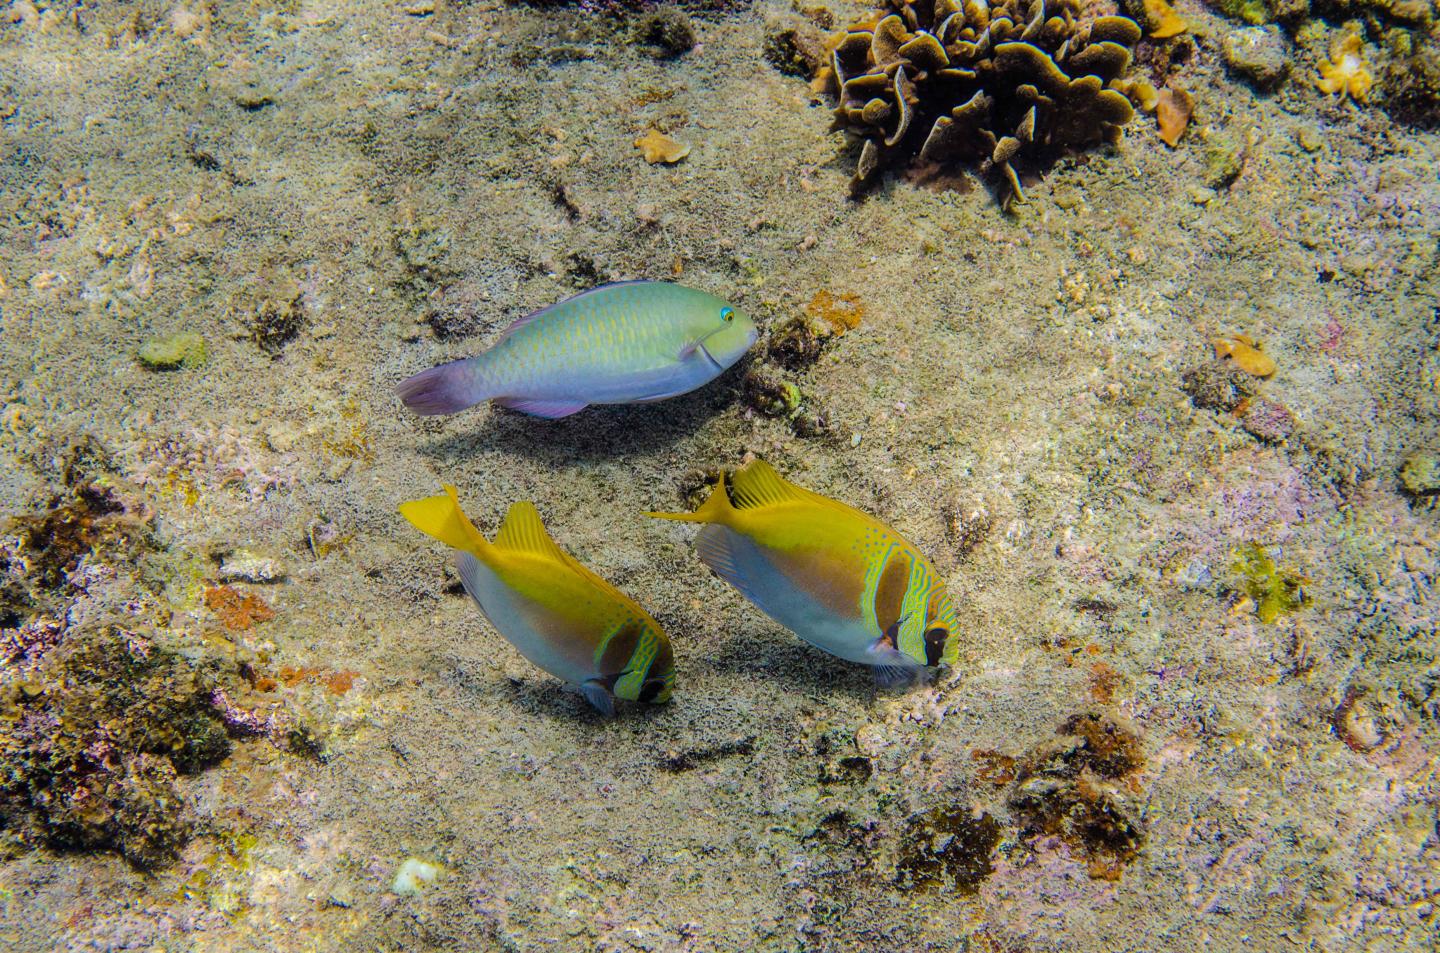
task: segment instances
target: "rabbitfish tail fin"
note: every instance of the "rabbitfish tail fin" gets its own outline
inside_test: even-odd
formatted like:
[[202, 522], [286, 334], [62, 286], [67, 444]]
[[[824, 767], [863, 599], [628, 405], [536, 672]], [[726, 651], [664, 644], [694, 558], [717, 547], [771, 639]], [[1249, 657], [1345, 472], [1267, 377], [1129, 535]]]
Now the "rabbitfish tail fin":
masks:
[[428, 369], [402, 381], [396, 388], [397, 393], [407, 408], [420, 415], [441, 415], [455, 413], [491, 397], [477, 358], [468, 358]]
[[728, 524], [736, 510], [730, 501], [726, 486], [726, 480], [723, 474], [720, 481], [704, 504], [693, 513], [683, 513], [647, 511], [644, 515], [651, 517], [670, 520], [720, 524]]
[[465, 515], [459, 506], [456, 488], [446, 484], [444, 494], [404, 503], [399, 508], [400, 513], [416, 528], [455, 549], [483, 556], [491, 549], [491, 545]]

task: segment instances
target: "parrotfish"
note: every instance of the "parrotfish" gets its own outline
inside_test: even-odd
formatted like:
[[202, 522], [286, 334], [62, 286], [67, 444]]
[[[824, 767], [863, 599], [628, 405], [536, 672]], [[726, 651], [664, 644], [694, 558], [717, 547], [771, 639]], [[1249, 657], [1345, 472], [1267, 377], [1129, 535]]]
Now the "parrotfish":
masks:
[[458, 551], [456, 563], [463, 586], [493, 626], [531, 663], [577, 687], [592, 706], [608, 717], [614, 714], [615, 698], [658, 703], [670, 700], [673, 683], [673, 656], [670, 641], [655, 620], [637, 603], [561, 549], [548, 534], [534, 505], [526, 500], [512, 505], [493, 543], [475, 527], [460, 508], [455, 487], [446, 485], [444, 494], [401, 504], [400, 513], [416, 528]]
[[898, 532], [859, 510], [787, 482], [766, 462], [756, 460], [732, 474], [733, 502], [724, 479], [695, 513], [648, 513], [657, 518], [705, 523], [694, 543], [700, 559], [769, 616], [815, 646], [846, 660], [873, 666], [878, 682], [888, 685], [914, 682], [931, 666], [954, 663], [959, 650], [954, 609], [942, 579], [928, 559]]
[[454, 413], [488, 399], [508, 408], [544, 418], [566, 417], [590, 405], [657, 401], [688, 392], [708, 383], [740, 359], [757, 338], [753, 320], [714, 295], [665, 282], [633, 281], [601, 286], [566, 299], [515, 321], [488, 351], [427, 370], [403, 381], [396, 390], [407, 407], [423, 416]]

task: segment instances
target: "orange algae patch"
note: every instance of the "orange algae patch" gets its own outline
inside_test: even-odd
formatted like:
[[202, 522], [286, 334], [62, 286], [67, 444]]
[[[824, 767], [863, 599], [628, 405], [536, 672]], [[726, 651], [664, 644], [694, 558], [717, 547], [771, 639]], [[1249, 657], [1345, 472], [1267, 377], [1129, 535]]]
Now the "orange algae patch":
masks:
[[1317, 87], [1325, 93], [1347, 95], [1358, 101], [1365, 101], [1373, 84], [1373, 77], [1360, 55], [1361, 39], [1356, 33], [1347, 31], [1331, 42], [1329, 60], [1321, 60], [1317, 66], [1322, 77], [1316, 81]]
[[228, 586], [220, 585], [205, 588], [204, 599], [206, 607], [216, 614], [225, 628], [238, 631], [248, 630], [258, 623], [269, 621], [275, 617], [275, 611], [259, 597], [249, 594], [243, 594]]
[[1147, 21], [1155, 25], [1148, 30], [1150, 37], [1157, 39], [1171, 38], [1187, 31], [1189, 24], [1178, 14], [1167, 0], [1142, 0]]
[[1168, 87], [1159, 93], [1156, 102], [1156, 114], [1160, 137], [1168, 146], [1176, 147], [1188, 126], [1193, 110], [1193, 97], [1186, 90], [1176, 87]]
[[1229, 358], [1239, 367], [1251, 375], [1264, 378], [1275, 373], [1277, 366], [1273, 359], [1263, 352], [1261, 344], [1247, 334], [1236, 334], [1230, 337], [1216, 339], [1212, 342], [1217, 358]]
[[1017, 772], [1015, 758], [990, 749], [976, 749], [971, 751], [971, 758], [978, 763], [977, 777], [981, 780], [997, 786], [1005, 786], [1015, 778]]
[[1121, 684], [1122, 678], [1116, 670], [1104, 662], [1096, 662], [1090, 667], [1089, 678], [1089, 689], [1092, 699], [1098, 703], [1107, 704], [1112, 701], [1116, 690]]
[[834, 334], [842, 334], [859, 326], [864, 316], [864, 309], [858, 296], [848, 293], [837, 295], [823, 289], [816, 292], [805, 309], [807, 314], [812, 318], [824, 320], [829, 326]]
[[689, 155], [690, 147], [674, 140], [655, 129], [650, 129], [646, 134], [634, 141], [634, 146], [642, 151], [643, 157], [648, 164], [675, 164]]

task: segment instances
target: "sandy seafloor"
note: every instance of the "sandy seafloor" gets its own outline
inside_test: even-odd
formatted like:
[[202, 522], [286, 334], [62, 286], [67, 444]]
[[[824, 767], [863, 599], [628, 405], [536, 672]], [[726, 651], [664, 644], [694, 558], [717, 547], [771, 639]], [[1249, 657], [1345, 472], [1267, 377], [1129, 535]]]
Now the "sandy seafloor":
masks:
[[[1317, 46], [1297, 52], [1292, 82], [1268, 98], [1228, 76], [1216, 50], [1231, 22], [1186, 3], [1198, 54], [1177, 74], [1197, 95], [1195, 123], [1175, 150], [1139, 115], [1118, 147], [1061, 163], [1030, 186], [1031, 204], [1009, 218], [986, 190], [938, 192], [890, 180], [863, 202], [846, 197], [853, 160], [804, 84], [764, 62], [764, 15], [790, 12], [778, 3], [695, 18], [701, 46], [669, 62], [621, 40], [625, 27], [571, 10], [479, 3], [266, 2], [196, 4], [178, 32], [168, 3], [106, 4], [67, 21], [71, 5], [14, 3], [0, 21], [1, 510], [34, 514], [61, 490], [58, 460], [88, 435], [112, 456], [111, 482], [129, 506], [149, 508], [165, 552], [203, 567], [158, 610], [124, 567], [90, 567], [62, 598], [131, 612], [150, 637], [231, 672], [230, 705], [314, 735], [309, 755], [265, 732], [237, 739], [224, 762], [178, 780], [190, 836], [174, 859], [144, 871], [114, 853], [10, 843], [0, 863], [0, 945], [9, 950], [1425, 950], [1440, 936], [1435, 581], [1440, 511], [1400, 487], [1407, 457], [1439, 450], [1440, 138], [1312, 87]], [[512, 318], [598, 281], [676, 274], [684, 282], [728, 297], [772, 330], [822, 292], [858, 295], [865, 317], [794, 380], [830, 432], [813, 438], [745, 407], [738, 369], [702, 391], [651, 407], [598, 409], [554, 424], [485, 408], [437, 421], [407, 415], [391, 390], [409, 372], [483, 348]], [[947, 576], [965, 631], [959, 664], [933, 685], [891, 695], [775, 626], [695, 560], [688, 527], [644, 520], [641, 510], [682, 508], [686, 471], [736, 465], [753, 452], [801, 483], [876, 513], [925, 548]], [[680, 673], [674, 703], [605, 721], [501, 641], [454, 586], [440, 548], [402, 523], [395, 505], [453, 481], [478, 524], [492, 532], [510, 501], [533, 498], [563, 546], [646, 604], [672, 634]], [[1134, 728], [1144, 760], [1113, 792], [1144, 841], [1105, 877], [1075, 841], [1029, 829], [991, 752], [1024, 760], [1085, 712]], [[1259, 391], [1294, 414], [1294, 433], [1269, 443], [1186, 396], [1180, 375], [1210, 359], [1212, 337], [1252, 333], [1279, 365]], [[909, 884], [896, 872], [913, 820], [937, 809], [993, 817], [1000, 833], [988, 873], [972, 886]], [[234, 586], [272, 604], [276, 617], [243, 631], [226, 630], [199, 596], [201, 578], [235, 549], [278, 561], [285, 581]], [[1308, 605], [1262, 623], [1235, 562], [1251, 542], [1303, 579]], [[207, 363], [157, 374], [135, 358], [143, 343], [183, 329], [204, 335]], [[1249, 142], [1239, 179], [1212, 197], [1203, 194], [1205, 135]], [[305, 325], [273, 358], [247, 336], [249, 315], [298, 311]], [[647, 166], [631, 142], [657, 122], [693, 148], [678, 166]], [[240, 657], [303, 675], [248, 693], [233, 673]], [[391, 878], [409, 856], [441, 867], [434, 884], [402, 897]], [[441, 339], [425, 315], [470, 324]], [[337, 691], [324, 673], [359, 673]]]

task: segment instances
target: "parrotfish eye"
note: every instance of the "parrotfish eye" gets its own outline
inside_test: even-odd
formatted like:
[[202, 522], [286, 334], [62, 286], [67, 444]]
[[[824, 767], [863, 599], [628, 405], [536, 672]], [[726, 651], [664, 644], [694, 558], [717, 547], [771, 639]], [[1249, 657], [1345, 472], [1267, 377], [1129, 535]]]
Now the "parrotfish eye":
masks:
[[730, 307], [724, 307], [721, 311], [721, 316], [722, 320], [728, 323], [734, 321], [734, 309]]

